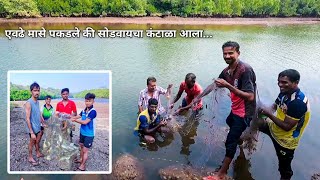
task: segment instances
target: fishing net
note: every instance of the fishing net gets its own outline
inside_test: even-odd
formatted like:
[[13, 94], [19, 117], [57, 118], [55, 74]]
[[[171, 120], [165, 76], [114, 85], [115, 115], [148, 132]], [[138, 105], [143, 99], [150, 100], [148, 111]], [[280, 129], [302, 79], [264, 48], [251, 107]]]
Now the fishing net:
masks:
[[206, 105], [206, 109], [205, 114], [202, 119], [202, 121], [204, 124], [206, 133], [204, 137], [199, 139], [204, 146], [201, 149], [202, 152], [200, 156], [194, 164], [195, 167], [203, 167], [208, 161], [212, 155], [213, 152], [217, 152], [213, 148], [224, 148], [224, 141], [226, 138], [228, 131], [226, 127], [222, 125], [224, 120], [223, 111], [228, 111], [224, 105], [226, 101], [227, 102], [231, 100], [228, 95], [228, 92], [226, 88], [218, 88], [214, 82], [204, 90], [204, 94], [210, 94], [209, 100]]
[[252, 120], [251, 120], [249, 128], [246, 129], [242, 134], [240, 138], [242, 141], [243, 139], [243, 147], [248, 151], [248, 155], [252, 155], [253, 153], [257, 151], [257, 145], [260, 132], [259, 129], [264, 123], [267, 123], [266, 120], [268, 118], [258, 113], [259, 108], [267, 109], [269, 111], [274, 113], [273, 105], [271, 104], [267, 104], [262, 102], [259, 96], [258, 90], [257, 93], [257, 100], [255, 112]]
[[172, 96], [172, 88], [169, 88], [167, 93], [166, 100], [167, 98], [167, 103], [166, 112], [164, 116], [164, 119], [167, 120], [167, 126], [172, 132], [176, 132], [180, 130], [182, 126], [181, 122], [178, 121], [176, 116], [174, 116], [174, 112], [172, 107], [171, 109], [171, 104], [173, 103]]
[[[44, 139], [43, 145], [43, 149], [42, 151], [45, 156], [45, 159], [49, 161], [57, 161], [57, 163], [60, 169], [65, 170], [70, 170], [72, 166], [73, 159], [75, 158], [77, 153], [79, 149], [79, 147], [75, 146], [75, 144], [70, 142], [70, 133], [71, 129], [69, 128], [72, 124], [70, 121], [70, 115], [63, 114], [59, 117], [53, 116], [46, 121], [47, 127], [44, 131], [43, 139]], [[67, 128], [63, 130], [62, 129], [62, 124], [63, 122], [67, 122]]]

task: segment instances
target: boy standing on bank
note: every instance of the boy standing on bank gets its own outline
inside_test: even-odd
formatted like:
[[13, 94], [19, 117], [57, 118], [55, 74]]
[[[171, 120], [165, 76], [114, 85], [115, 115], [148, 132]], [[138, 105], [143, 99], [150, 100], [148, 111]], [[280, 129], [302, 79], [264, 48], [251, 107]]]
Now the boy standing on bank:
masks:
[[77, 163], [80, 163], [80, 166], [76, 168], [84, 172], [86, 170], [86, 166], [85, 164], [88, 158], [88, 152], [92, 145], [95, 134], [95, 119], [97, 115], [96, 111], [93, 107], [95, 96], [95, 94], [91, 93], [87, 93], [85, 97], [85, 103], [86, 109], [82, 110], [80, 114], [76, 116], [71, 118], [72, 121], [81, 124], [80, 131], [80, 138], [79, 142], [81, 149], [80, 155], [80, 159], [74, 161]]

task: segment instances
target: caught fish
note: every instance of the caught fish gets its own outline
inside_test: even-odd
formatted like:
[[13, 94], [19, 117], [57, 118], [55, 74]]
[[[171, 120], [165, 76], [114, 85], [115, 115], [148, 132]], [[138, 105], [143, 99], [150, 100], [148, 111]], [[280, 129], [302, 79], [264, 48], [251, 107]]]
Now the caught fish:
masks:
[[71, 170], [72, 165], [72, 161], [69, 160], [74, 157], [78, 152], [78, 148], [74, 144], [70, 142], [69, 134], [67, 132], [69, 131], [62, 131], [61, 122], [62, 122], [61, 118], [53, 116], [47, 121], [48, 123], [48, 128], [45, 129], [44, 133], [43, 154], [45, 155], [45, 159], [49, 161], [57, 161], [58, 166], [59, 164], [60, 169], [67, 170]]
[[254, 153], [257, 149], [257, 144], [260, 132], [259, 131], [259, 127], [265, 123], [266, 123], [266, 117], [261, 116], [258, 111], [259, 108], [265, 108], [269, 109], [269, 111], [274, 113], [275, 111], [272, 107], [272, 105], [267, 105], [261, 102], [258, 91], [257, 92], [257, 100], [255, 112], [252, 120], [251, 120], [249, 128], [246, 129], [242, 134], [240, 138], [242, 141], [243, 139], [243, 147], [248, 150], [248, 154], [250, 155]]

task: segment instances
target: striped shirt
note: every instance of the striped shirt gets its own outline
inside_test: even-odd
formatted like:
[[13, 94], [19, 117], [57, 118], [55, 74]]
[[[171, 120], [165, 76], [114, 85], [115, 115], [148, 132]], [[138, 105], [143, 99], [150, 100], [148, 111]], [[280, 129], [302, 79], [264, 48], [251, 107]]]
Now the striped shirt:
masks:
[[157, 86], [156, 85], [155, 91], [153, 93], [153, 97], [149, 96], [148, 92], [148, 88], [146, 88], [140, 91], [140, 93], [138, 103], [139, 106], [142, 106], [143, 110], [147, 109], [148, 105], [148, 100], [152, 98], [157, 99], [158, 101], [158, 110], [160, 114], [163, 114], [165, 111], [164, 107], [161, 104], [160, 95], [162, 95], [166, 94], [167, 90], [162, 88], [163, 87]]

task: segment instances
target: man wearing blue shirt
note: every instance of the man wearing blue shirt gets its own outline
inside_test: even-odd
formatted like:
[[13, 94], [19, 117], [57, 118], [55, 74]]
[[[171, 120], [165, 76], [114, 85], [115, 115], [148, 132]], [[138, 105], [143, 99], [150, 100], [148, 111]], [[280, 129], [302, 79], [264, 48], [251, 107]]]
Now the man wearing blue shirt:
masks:
[[71, 120], [80, 124], [81, 124], [80, 131], [80, 144], [81, 150], [80, 155], [80, 159], [75, 161], [76, 163], [80, 163], [80, 165], [78, 168], [79, 170], [84, 171], [86, 170], [85, 163], [88, 157], [88, 152], [92, 145], [95, 134], [95, 119], [97, 115], [96, 111], [93, 107], [94, 100], [95, 98], [95, 94], [91, 93], [87, 93], [85, 97], [85, 102], [86, 108], [83, 110], [81, 112], [78, 116], [72, 118]]

